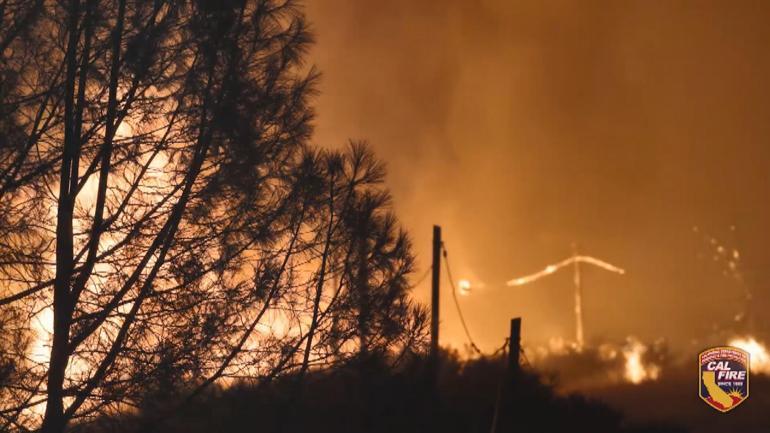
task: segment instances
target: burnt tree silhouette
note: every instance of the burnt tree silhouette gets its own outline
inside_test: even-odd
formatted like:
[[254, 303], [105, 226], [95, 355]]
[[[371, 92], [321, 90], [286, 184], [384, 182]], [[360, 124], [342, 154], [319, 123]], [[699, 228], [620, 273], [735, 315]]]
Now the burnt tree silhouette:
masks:
[[[387, 354], [396, 346], [402, 352], [422, 347], [425, 343], [423, 332], [426, 316], [424, 308], [415, 305], [408, 299], [409, 287], [407, 277], [413, 267], [410, 242], [405, 232], [399, 228], [393, 213], [389, 211], [390, 195], [382, 187], [385, 170], [363, 144], [352, 144], [346, 153], [323, 153], [321, 157], [326, 184], [322, 186], [324, 194], [316, 213], [321, 217], [314, 231], [317, 237], [313, 243], [322, 245], [313, 303], [313, 310], [301, 370], [303, 374], [309, 366], [311, 341], [318, 338], [319, 348], [339, 354], [348, 352], [348, 357], [356, 357], [371, 351]], [[330, 315], [328, 329], [321, 326], [323, 320], [320, 311], [324, 298], [328, 298], [325, 313]], [[327, 279], [333, 282], [328, 289], [322, 282]], [[316, 353], [320, 359], [327, 355]]]
[[[387, 210], [387, 197], [382, 188], [382, 169], [361, 144], [342, 152], [319, 152], [308, 147], [313, 111], [309, 104], [319, 74], [301, 62], [312, 39], [300, 9], [293, 1], [256, 0], [175, 2], [171, 1], [45, 0], [1, 3], [0, 168], [0, 313], [20, 318], [27, 326], [5, 326], [18, 344], [3, 345], [3, 360], [11, 358], [23, 374], [4, 374], [0, 415], [6, 431], [38, 427], [44, 432], [63, 432], [71, 422], [85, 423], [102, 413], [132, 407], [153, 392], [176, 392], [190, 400], [218, 380], [244, 379], [264, 383], [279, 375], [344, 362], [359, 353], [358, 346], [398, 355], [420, 347], [425, 313], [408, 302], [405, 276], [412, 268], [408, 241]], [[42, 338], [51, 348], [44, 361], [30, 356], [25, 338]], [[369, 234], [354, 230], [355, 214], [368, 206]], [[53, 316], [50, 332], [34, 325], [48, 314]]]

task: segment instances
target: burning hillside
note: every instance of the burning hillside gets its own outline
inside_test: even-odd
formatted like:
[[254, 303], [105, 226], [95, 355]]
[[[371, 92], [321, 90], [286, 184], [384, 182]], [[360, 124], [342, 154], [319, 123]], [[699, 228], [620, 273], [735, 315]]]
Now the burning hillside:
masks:
[[669, 360], [667, 345], [663, 339], [648, 344], [634, 336], [628, 336], [624, 342], [606, 342], [596, 345], [588, 345], [579, 351], [576, 344], [567, 342], [559, 338], [551, 339], [548, 345], [535, 348], [530, 360], [533, 367], [553, 377], [561, 390], [570, 391], [615, 385], [621, 383], [638, 384], [648, 381], [658, 380]]

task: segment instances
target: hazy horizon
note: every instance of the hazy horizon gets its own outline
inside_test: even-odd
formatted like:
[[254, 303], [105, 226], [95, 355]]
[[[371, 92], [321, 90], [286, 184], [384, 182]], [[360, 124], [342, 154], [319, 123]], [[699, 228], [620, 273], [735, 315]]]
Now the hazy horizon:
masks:
[[[574, 336], [571, 273], [558, 273], [523, 288], [506, 288], [505, 280], [540, 269], [571, 254], [570, 243], [579, 242], [582, 251], [629, 270], [623, 277], [593, 269], [585, 271], [586, 339], [667, 338], [674, 351], [685, 354], [706, 345], [704, 338], [720, 339], [714, 328], [724, 329], [743, 308], [743, 294], [734, 281], [721, 275], [724, 266], [697, 257], [711, 254], [703, 233], [738, 247], [758, 311], [770, 304], [764, 281], [770, 257], [763, 246], [770, 240], [765, 222], [769, 218], [767, 165], [770, 128], [764, 120], [770, 108], [770, 90], [766, 84], [770, 63], [764, 52], [770, 33], [765, 21], [770, 5], [759, 2], [511, 2], [486, 0], [442, 2], [312, 1], [305, 8], [318, 40], [309, 57], [322, 71], [315, 142], [325, 146], [343, 146], [349, 138], [368, 140], [388, 165], [388, 181], [398, 216], [412, 235], [419, 258], [416, 279], [429, 267], [431, 225], [442, 224], [454, 276], [485, 284], [461, 300], [473, 336], [485, 351], [492, 351], [506, 336], [509, 317], [523, 316], [524, 340], [539, 345], [552, 336]], [[442, 303], [442, 343], [460, 346], [465, 342], [445, 280]], [[758, 337], [767, 340], [767, 323], [756, 316]], [[416, 298], [428, 301], [428, 281], [416, 289]]]

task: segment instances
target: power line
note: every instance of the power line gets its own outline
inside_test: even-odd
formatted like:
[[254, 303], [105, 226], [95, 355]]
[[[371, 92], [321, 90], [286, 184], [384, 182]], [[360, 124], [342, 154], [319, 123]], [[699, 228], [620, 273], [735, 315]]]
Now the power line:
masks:
[[532, 367], [532, 366], [526, 354], [524, 346], [522, 345], [520, 349], [520, 360], [522, 360], [524, 361], [524, 365], [528, 367]]
[[504, 341], [503, 345], [496, 350], [490, 355], [489, 356], [493, 358], [502, 353], [505, 354], [505, 352], [507, 348], [509, 340], [509, 338], [505, 338]]
[[[498, 427], [499, 415], [500, 409], [502, 402], [503, 393], [505, 381], [500, 381], [498, 385], [495, 401], [493, 416], [490, 429], [490, 433], [497, 433]], [[502, 352], [503, 356], [501, 358], [504, 363], [506, 358], [505, 353], [509, 342], [509, 338], [506, 338], [502, 346], [495, 351], [491, 356], [493, 358]]]
[[448, 277], [452, 291], [452, 297], [459, 317], [463, 328], [467, 338], [473, 350], [475, 350], [479, 354], [484, 355], [473, 340], [468, 329], [457, 298], [456, 291], [447, 256], [447, 250], [445, 246], [442, 241], [442, 248], [443, 256], [446, 267]]
[[573, 255], [555, 264], [548, 265], [544, 269], [533, 274], [509, 280], [506, 284], [508, 286], [521, 286], [535, 281], [552, 274], [562, 268], [573, 265], [573, 282], [575, 290], [575, 304], [574, 308], [576, 323], [576, 340], [578, 352], [582, 351], [584, 344], [582, 296], [581, 271], [580, 264], [585, 263], [599, 267], [605, 270], [623, 275], [627, 272], [623, 269], [593, 257], [578, 254], [576, 245], [573, 243]]
[[432, 266], [429, 266], [428, 269], [427, 268], [425, 272], [417, 281], [417, 282], [412, 285], [411, 288], [415, 288], [417, 287], [425, 280], [432, 270]]

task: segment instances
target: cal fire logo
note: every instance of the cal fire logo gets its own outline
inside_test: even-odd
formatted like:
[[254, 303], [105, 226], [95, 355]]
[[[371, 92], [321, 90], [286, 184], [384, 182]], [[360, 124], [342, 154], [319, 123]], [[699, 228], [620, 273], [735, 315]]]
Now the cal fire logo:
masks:
[[700, 376], [699, 395], [708, 405], [722, 412], [730, 411], [748, 398], [749, 394], [749, 353], [736, 347], [714, 347], [699, 354]]

